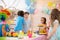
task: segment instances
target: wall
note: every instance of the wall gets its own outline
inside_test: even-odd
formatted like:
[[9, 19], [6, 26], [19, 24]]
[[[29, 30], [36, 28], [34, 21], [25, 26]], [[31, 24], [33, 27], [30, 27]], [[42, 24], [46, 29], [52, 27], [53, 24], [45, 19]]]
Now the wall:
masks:
[[36, 5], [36, 9], [38, 9], [37, 14], [36, 12], [33, 16], [33, 27], [34, 31], [37, 31], [38, 29], [37, 25], [41, 22], [40, 21], [41, 17], [46, 17], [47, 21], [47, 24], [50, 24], [48, 23], [49, 21], [49, 15], [45, 13], [40, 12], [41, 8], [41, 6], [44, 7], [42, 6], [47, 6], [47, 3], [50, 1], [55, 3], [59, 3], [60, 1], [60, 0], [37, 0], [36, 3], [37, 1]]

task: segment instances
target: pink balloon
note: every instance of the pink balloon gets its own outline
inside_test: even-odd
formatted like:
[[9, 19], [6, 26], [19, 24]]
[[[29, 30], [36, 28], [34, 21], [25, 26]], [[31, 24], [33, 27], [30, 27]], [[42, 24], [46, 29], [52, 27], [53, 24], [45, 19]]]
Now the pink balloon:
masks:
[[57, 8], [60, 8], [60, 4], [57, 4]]
[[34, 13], [38, 13], [40, 11], [37, 9], [35, 9]]

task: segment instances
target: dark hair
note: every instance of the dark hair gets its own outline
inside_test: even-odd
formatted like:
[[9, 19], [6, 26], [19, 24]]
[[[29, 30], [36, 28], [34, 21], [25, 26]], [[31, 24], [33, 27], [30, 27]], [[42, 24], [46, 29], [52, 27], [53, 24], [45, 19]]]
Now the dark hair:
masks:
[[5, 21], [5, 17], [2, 15], [1, 20], [4, 21]]
[[29, 12], [25, 12], [24, 14], [28, 14], [29, 16]]
[[23, 17], [24, 15], [24, 11], [18, 11], [18, 14], [16, 15]]
[[52, 23], [56, 20], [58, 20], [60, 24], [60, 14], [59, 10], [55, 8], [55, 9], [52, 10], [51, 15], [51, 22], [52, 20], [51, 24]]
[[44, 19], [44, 24], [46, 24], [46, 18], [45, 17], [41, 17]]

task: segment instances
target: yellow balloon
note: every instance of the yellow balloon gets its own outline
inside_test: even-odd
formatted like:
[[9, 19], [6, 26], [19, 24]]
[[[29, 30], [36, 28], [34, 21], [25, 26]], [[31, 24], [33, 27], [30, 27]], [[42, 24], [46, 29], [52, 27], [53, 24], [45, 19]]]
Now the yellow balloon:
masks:
[[53, 3], [52, 7], [55, 8], [56, 6], [57, 5]]
[[54, 4], [52, 2], [48, 2], [48, 6], [50, 7]]
[[56, 8], [56, 4], [52, 2], [48, 2], [48, 7], [51, 8]]

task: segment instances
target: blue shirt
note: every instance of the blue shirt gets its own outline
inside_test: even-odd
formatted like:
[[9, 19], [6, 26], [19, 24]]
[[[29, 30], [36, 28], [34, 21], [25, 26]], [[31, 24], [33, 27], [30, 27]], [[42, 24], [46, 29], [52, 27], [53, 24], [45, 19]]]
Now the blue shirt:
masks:
[[[5, 27], [6, 32], [9, 32], [10, 31], [9, 26], [10, 25], [6, 24]], [[0, 24], [0, 37], [4, 36], [2, 34], [2, 28], [3, 24]]]
[[20, 16], [18, 16], [16, 20], [16, 28], [15, 26], [14, 31], [18, 31], [23, 30], [24, 18]]

